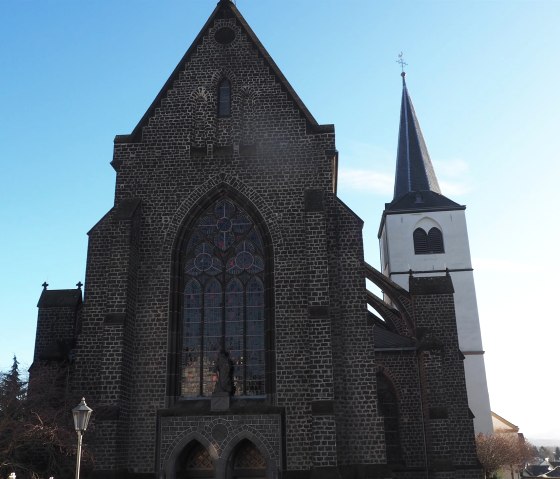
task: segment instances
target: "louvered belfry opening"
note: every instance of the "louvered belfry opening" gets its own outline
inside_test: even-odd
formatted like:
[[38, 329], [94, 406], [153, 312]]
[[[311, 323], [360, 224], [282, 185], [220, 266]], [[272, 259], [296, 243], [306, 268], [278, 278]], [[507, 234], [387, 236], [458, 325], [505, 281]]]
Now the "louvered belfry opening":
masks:
[[413, 232], [414, 250], [415, 254], [428, 254], [428, 238], [426, 232], [422, 228], [418, 228]]
[[176, 472], [176, 478], [179, 479], [214, 478], [215, 476], [214, 465], [211, 457], [207, 449], [196, 440], [185, 447], [183, 451], [180, 455], [177, 461]]
[[438, 228], [432, 227], [428, 233], [428, 245], [431, 253], [444, 253], [443, 241], [443, 237], [441, 232]]
[[413, 234], [414, 250], [415, 254], [439, 254], [444, 253], [443, 233], [436, 227], [432, 227], [427, 234], [423, 228], [417, 228]]

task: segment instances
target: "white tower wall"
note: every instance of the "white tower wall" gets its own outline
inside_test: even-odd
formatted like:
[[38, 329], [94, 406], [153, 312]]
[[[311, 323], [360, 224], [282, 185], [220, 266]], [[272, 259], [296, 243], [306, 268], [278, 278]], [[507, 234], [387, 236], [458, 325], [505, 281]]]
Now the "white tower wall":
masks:
[[[408, 291], [409, 269], [413, 271], [415, 276], [426, 276], [443, 275], [448, 267], [454, 286], [455, 292], [454, 297], [460, 350], [465, 356], [464, 364], [469, 406], [475, 416], [474, 423], [475, 433], [492, 434], [492, 424], [484, 361], [481, 335], [465, 214], [464, 209], [432, 212], [410, 212], [386, 215], [381, 237], [381, 265], [383, 273]], [[443, 234], [444, 254], [414, 254], [413, 231], [420, 226], [427, 232], [433, 227], [439, 228]]]

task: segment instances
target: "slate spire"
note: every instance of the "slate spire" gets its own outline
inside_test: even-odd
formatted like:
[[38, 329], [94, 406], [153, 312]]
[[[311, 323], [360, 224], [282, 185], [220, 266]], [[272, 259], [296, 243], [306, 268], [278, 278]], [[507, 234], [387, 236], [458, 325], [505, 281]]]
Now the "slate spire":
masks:
[[429, 191], [441, 194], [438, 182], [431, 161], [407, 87], [405, 79], [405, 71], [401, 73], [403, 84], [400, 123], [394, 193], [393, 202], [407, 193], [423, 191]]

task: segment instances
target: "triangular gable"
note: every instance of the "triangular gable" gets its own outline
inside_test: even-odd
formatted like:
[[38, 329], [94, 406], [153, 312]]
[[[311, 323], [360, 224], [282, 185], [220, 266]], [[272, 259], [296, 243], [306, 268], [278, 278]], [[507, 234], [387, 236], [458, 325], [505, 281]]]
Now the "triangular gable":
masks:
[[142, 128], [147, 125], [150, 118], [152, 117], [166, 95], [195, 52], [216, 19], [234, 18], [243, 31], [254, 45], [260, 56], [276, 77], [283, 90], [287, 93], [288, 97], [297, 107], [301, 115], [306, 121], [309, 131], [315, 133], [327, 133], [334, 132], [334, 124], [319, 125], [266, 50], [234, 4], [229, 0], [220, 0], [207, 21], [160, 91], [130, 135], [116, 135], [115, 143], [141, 142]]
[[508, 421], [494, 412], [491, 412], [494, 427], [494, 431], [498, 432], [502, 431], [502, 432], [506, 431], [511, 430], [511, 432], [519, 432], [519, 427]]

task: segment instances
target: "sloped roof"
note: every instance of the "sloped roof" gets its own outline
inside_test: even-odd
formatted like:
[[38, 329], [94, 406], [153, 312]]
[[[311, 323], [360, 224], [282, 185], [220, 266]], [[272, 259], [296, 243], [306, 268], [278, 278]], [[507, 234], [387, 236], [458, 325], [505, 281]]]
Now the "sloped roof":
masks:
[[153, 116], [156, 109], [186, 65], [209, 30], [216, 19], [234, 18], [243, 31], [253, 44], [264, 61], [300, 112], [301, 116], [306, 119], [309, 129], [314, 133], [334, 132], [334, 124], [319, 125], [266, 50], [234, 4], [229, 0], [220, 0], [205, 24], [156, 97], [130, 135], [116, 135], [115, 143], [137, 142], [141, 141], [142, 128], [148, 124], [149, 119]]
[[[494, 431], [499, 432], [497, 431], [510, 430], [513, 432], [519, 432], [519, 427], [504, 418], [496, 413], [491, 411], [493, 426], [494, 424]], [[498, 424], [504, 427], [497, 428]]]
[[402, 75], [403, 84], [397, 156], [393, 202], [385, 205], [385, 211], [389, 212], [404, 211], [417, 211], [439, 209], [458, 209], [463, 207], [442, 195], [440, 188], [422, 132], [408, 91], [404, 71]]
[[433, 191], [441, 194], [440, 188], [432, 164], [408, 90], [403, 71], [402, 78], [403, 84], [400, 123], [394, 193], [394, 200], [411, 191]]
[[385, 205], [385, 210], [391, 213], [410, 211], [459, 210], [464, 210], [466, 207], [455, 202], [436, 192], [424, 190], [423, 191], [409, 192], [398, 198], [392, 202]]
[[82, 303], [82, 293], [81, 289], [48, 290], [44, 289], [37, 305], [39, 308], [62, 307], [73, 307]]
[[384, 327], [374, 323], [373, 329], [374, 335], [374, 350], [387, 350], [391, 349], [400, 350], [405, 349], [416, 350], [416, 341], [412, 338], [406, 337], [391, 331]]

